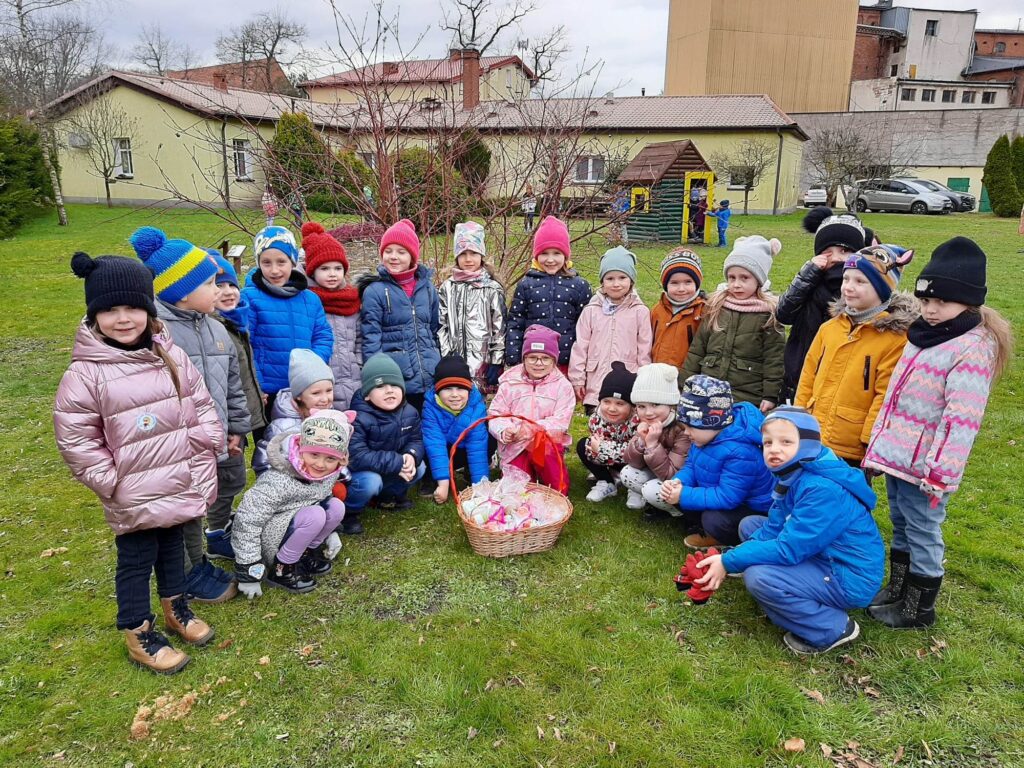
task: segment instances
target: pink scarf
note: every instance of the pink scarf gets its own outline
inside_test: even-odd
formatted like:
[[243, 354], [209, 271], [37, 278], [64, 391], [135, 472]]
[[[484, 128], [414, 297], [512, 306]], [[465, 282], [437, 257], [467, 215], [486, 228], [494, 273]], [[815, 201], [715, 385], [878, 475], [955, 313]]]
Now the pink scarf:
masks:
[[391, 273], [392, 277], [403, 290], [409, 298], [412, 298], [415, 289], [416, 281], [416, 267], [404, 272], [395, 273]]
[[456, 282], [475, 282], [481, 279], [484, 274], [484, 270], [470, 271], [464, 270], [458, 267], [454, 267], [452, 273], [452, 279]]
[[769, 302], [754, 295], [746, 300], [738, 300], [728, 296], [722, 305], [728, 309], [743, 313], [757, 313], [764, 312], [773, 313], [773, 308]]

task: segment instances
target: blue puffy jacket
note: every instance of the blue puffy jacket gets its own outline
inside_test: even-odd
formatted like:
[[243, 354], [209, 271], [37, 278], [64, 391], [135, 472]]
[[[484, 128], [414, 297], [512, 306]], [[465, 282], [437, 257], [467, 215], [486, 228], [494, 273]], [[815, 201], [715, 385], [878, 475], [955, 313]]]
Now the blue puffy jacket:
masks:
[[683, 468], [674, 476], [683, 483], [679, 504], [680, 509], [692, 511], [733, 510], [745, 504], [756, 512], [766, 512], [772, 504], [771, 492], [775, 483], [763, 460], [760, 428], [764, 417], [757, 408], [748, 403], [740, 402], [733, 406], [734, 421], [705, 446], [692, 445]]
[[311, 349], [326, 362], [330, 361], [334, 343], [333, 334], [319, 298], [306, 288], [308, 283], [305, 276], [297, 270], [293, 270], [286, 287], [297, 289], [297, 293], [287, 297], [273, 294], [259, 271], [253, 272], [251, 284], [246, 286], [242, 294], [249, 304], [249, 331], [254, 360], [261, 389], [268, 394], [275, 394], [280, 390], [288, 387], [288, 367], [291, 350], [298, 348]]
[[[422, 431], [432, 476], [438, 482], [449, 479], [449, 449], [464, 431], [476, 420], [487, 416], [486, 405], [480, 391], [474, 386], [470, 393], [467, 405], [457, 416], [437, 403], [436, 397], [428, 395], [424, 402], [422, 418]], [[459, 445], [466, 450], [470, 479], [473, 484], [489, 476], [488, 430], [485, 422], [473, 429]]]
[[416, 284], [411, 299], [383, 266], [378, 266], [377, 276], [363, 277], [358, 281], [361, 303], [362, 356], [364, 362], [377, 352], [387, 353], [399, 365], [406, 383], [406, 393], [418, 394], [430, 391], [433, 385], [432, 377], [440, 358], [438, 335], [440, 329], [438, 293], [432, 282], [432, 270], [421, 265], [416, 268]]
[[509, 311], [506, 326], [505, 366], [511, 367], [522, 363], [522, 345], [526, 329], [533, 324], [539, 324], [560, 333], [558, 365], [568, 365], [572, 347], [576, 339], [576, 324], [583, 309], [590, 301], [592, 293], [589, 283], [574, 272], [569, 275], [560, 274], [550, 275], [538, 269], [530, 269], [516, 286]]
[[361, 393], [356, 392], [353, 397], [349, 408], [357, 413], [349, 446], [349, 468], [351, 472], [368, 471], [385, 476], [399, 475], [403, 464], [402, 456], [407, 453], [413, 455], [418, 465], [425, 457], [419, 413], [405, 401], [395, 411], [383, 411], [364, 400]]
[[747, 541], [725, 553], [722, 563], [729, 572], [740, 572], [753, 565], [793, 565], [819, 556], [828, 561], [837, 582], [853, 607], [866, 607], [880, 588], [883, 580], [885, 551], [883, 542], [872, 514], [877, 498], [860, 471], [841, 460], [828, 448], [823, 448], [817, 458], [805, 465], [784, 496], [773, 504], [766, 523]]

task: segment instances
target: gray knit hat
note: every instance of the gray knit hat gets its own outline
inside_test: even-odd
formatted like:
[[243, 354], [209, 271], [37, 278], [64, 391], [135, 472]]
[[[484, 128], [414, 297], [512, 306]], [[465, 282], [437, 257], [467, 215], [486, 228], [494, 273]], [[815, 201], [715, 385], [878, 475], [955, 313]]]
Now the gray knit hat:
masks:
[[630, 399], [634, 403], [650, 403], [674, 406], [679, 403], [680, 393], [678, 386], [678, 371], [676, 367], [662, 363], [654, 363], [638, 368]]
[[600, 262], [599, 275], [601, 281], [608, 272], [617, 271], [625, 274], [636, 284], [637, 277], [636, 264], [637, 260], [635, 254], [620, 245], [605, 252]]
[[769, 240], [759, 235], [753, 235], [737, 238], [729, 255], [724, 262], [723, 275], [727, 275], [729, 269], [734, 266], [738, 266], [750, 272], [755, 278], [760, 286], [764, 287], [768, 286], [768, 274], [771, 268], [774, 257], [781, 251], [782, 245], [778, 239], [774, 238]]
[[319, 381], [330, 381], [333, 385], [335, 381], [332, 369], [316, 353], [308, 349], [296, 348], [291, 351], [289, 359], [289, 387], [293, 398], [299, 398], [303, 391]]

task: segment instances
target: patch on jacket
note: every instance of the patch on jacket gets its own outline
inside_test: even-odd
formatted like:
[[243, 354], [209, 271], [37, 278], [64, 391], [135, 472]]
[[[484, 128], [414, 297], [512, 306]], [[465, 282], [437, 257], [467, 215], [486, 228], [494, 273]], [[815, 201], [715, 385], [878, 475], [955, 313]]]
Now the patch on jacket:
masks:
[[158, 425], [158, 419], [153, 413], [143, 413], [138, 416], [136, 422], [137, 427], [140, 431], [147, 432], [152, 431]]

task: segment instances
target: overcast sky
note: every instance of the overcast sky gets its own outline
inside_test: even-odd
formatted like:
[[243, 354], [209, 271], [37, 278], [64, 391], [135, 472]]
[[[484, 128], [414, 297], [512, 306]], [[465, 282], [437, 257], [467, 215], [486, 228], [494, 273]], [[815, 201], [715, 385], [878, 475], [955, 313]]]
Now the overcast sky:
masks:
[[[573, 73], [599, 65], [589, 80], [597, 94], [612, 91], [621, 95], [638, 95], [643, 87], [650, 94], [658, 94], [663, 86], [668, 0], [536, 0], [537, 9], [524, 23], [523, 28], [508, 35], [506, 51], [512, 47], [517, 38], [535, 36], [559, 24], [567, 27], [571, 49], [563, 69]], [[112, 0], [106, 11], [107, 42], [125, 51], [131, 49], [141, 23], [159, 23], [168, 36], [188, 43], [206, 63], [214, 63], [214, 40], [249, 14], [287, 5], [274, 0], [251, 0], [245, 3], [203, 0]], [[451, 36], [439, 28], [439, 13], [446, 0], [406, 0], [386, 3], [389, 13], [399, 12], [399, 33], [405, 49], [421, 39], [414, 51], [405, 50], [405, 58], [432, 58], [445, 55]], [[1022, 0], [925, 0], [919, 3], [897, 0], [896, 4], [945, 9], [976, 7], [979, 11], [978, 28], [1016, 28], [1024, 10]], [[288, 5], [292, 17], [305, 23], [310, 33], [307, 45], [315, 47], [337, 43], [333, 13], [328, 0], [308, 0]], [[362, 0], [336, 0], [343, 13], [363, 19], [371, 4]], [[342, 68], [327, 66], [327, 71]]]

